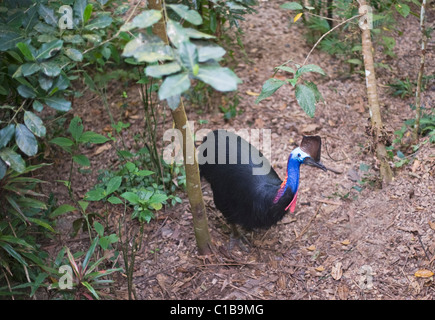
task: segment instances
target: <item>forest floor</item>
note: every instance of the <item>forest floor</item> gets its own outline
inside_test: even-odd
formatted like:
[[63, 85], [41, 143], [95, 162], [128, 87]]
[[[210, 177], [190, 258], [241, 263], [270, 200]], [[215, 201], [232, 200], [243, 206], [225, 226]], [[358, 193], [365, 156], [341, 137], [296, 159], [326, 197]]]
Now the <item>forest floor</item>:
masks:
[[[291, 59], [302, 63], [311, 47], [305, 42], [303, 24], [291, 25], [288, 13], [278, 8], [281, 1], [260, 1], [257, 14], [251, 14], [241, 26], [245, 33], [242, 37], [248, 59], [239, 53], [235, 72], [244, 81], [239, 87], [240, 104], [236, 107], [243, 113], [225, 123], [222, 113], [203, 112], [187, 103], [188, 119], [195, 122], [195, 130], [206, 128], [249, 129], [270, 129], [272, 136], [272, 153], [270, 161], [279, 175], [284, 176], [288, 154], [301, 140], [302, 135], [315, 134], [323, 138], [322, 163], [343, 173], [338, 175], [331, 172], [315, 171], [302, 165], [297, 207], [294, 214], [288, 213], [282, 221], [267, 231], [257, 231], [247, 235], [252, 245], [249, 253], [234, 250], [228, 253], [229, 228], [215, 206], [209, 185], [204, 180], [203, 188], [215, 253], [209, 257], [198, 256], [187, 195], [180, 193], [182, 204], [161, 210], [156, 218], [146, 225], [142, 247], [136, 259], [133, 280], [138, 299], [435, 299], [434, 277], [419, 277], [420, 270], [435, 271], [435, 148], [423, 138], [408, 164], [396, 169], [394, 181], [381, 189], [374, 183], [378, 174], [377, 161], [369, 151], [369, 138], [366, 133], [369, 117], [364, 79], [358, 74], [348, 75], [348, 64], [316, 49], [310, 57], [309, 63], [318, 64], [328, 75], [324, 77], [318, 75], [314, 78], [325, 101], [319, 104], [314, 118], [309, 118], [296, 103], [294, 94], [289, 87], [281, 88], [271, 97], [256, 105], [254, 92], [259, 93], [264, 82], [272, 76], [273, 68]], [[402, 37], [395, 32], [397, 58], [389, 58], [379, 49], [375, 49], [375, 60], [387, 64], [391, 69], [378, 69], [378, 88], [386, 129], [391, 134], [400, 128], [405, 120], [415, 116], [409, 105], [414, 103], [414, 97], [401, 99], [392, 96], [387, 85], [397, 79], [416, 79], [420, 58], [418, 20], [410, 15], [406, 20], [397, 15], [398, 26], [403, 32]], [[113, 148], [95, 149], [83, 150], [91, 160], [93, 173], [88, 175], [74, 173], [72, 179], [75, 193], [80, 197], [95, 185], [98, 171], [116, 165], [117, 158]], [[129, 115], [120, 109], [122, 88], [115, 83], [109, 97], [110, 107], [116, 118], [133, 123], [125, 138], [131, 142], [133, 134], [142, 131], [140, 100], [137, 87], [130, 87], [128, 91]], [[102, 133], [111, 122], [98, 97], [87, 91], [84, 96], [75, 101], [74, 114], [82, 117], [86, 129]], [[53, 181], [68, 177], [69, 164], [59, 159], [46, 171], [46, 179], [54, 182], [49, 187], [61, 204], [70, 202], [64, 186]], [[55, 251], [61, 246], [86, 241], [87, 235], [83, 234], [72, 240], [66, 231], [51, 248]], [[115, 298], [128, 299], [126, 280], [120, 276], [116, 283]], [[427, 107], [435, 103], [435, 85], [432, 81], [428, 86], [423, 99]], [[426, 74], [435, 74], [433, 41], [427, 56]], [[75, 218], [73, 214], [59, 220], [58, 227], [70, 231]], [[168, 112], [160, 131], [172, 128], [171, 116]], [[121, 210], [108, 213], [113, 220]], [[91, 204], [91, 209], [105, 211]], [[356, 180], [366, 181], [361, 186]]]

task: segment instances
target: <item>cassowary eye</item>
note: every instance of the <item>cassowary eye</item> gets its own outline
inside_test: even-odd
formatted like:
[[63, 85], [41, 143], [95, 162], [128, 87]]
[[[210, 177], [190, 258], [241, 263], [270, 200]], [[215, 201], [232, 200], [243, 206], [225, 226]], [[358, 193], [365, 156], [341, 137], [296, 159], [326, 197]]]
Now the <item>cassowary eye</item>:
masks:
[[301, 156], [301, 154], [299, 152], [297, 156], [298, 156], [299, 159]]

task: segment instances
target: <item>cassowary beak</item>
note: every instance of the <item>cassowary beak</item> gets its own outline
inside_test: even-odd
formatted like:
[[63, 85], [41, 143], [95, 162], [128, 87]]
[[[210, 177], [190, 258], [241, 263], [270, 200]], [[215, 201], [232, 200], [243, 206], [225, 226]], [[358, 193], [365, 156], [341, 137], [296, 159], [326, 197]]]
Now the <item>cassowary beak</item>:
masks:
[[316, 162], [313, 158], [309, 157], [306, 157], [303, 162], [304, 164], [312, 166], [317, 167], [325, 171], [327, 171], [327, 169], [324, 165], [319, 162]]

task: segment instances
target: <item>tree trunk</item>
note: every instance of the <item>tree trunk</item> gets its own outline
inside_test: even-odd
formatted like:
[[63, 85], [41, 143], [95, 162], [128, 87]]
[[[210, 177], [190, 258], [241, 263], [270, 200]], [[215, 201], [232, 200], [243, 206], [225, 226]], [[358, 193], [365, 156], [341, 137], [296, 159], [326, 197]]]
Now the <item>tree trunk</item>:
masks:
[[171, 112], [175, 123], [175, 128], [182, 132], [183, 140], [183, 154], [186, 174], [187, 192], [192, 211], [194, 231], [197, 243], [199, 253], [203, 255], [211, 253], [211, 237], [209, 233], [207, 216], [202, 194], [199, 169], [194, 144], [193, 135], [187, 122], [187, 118], [184, 107], [182, 100], [179, 107], [175, 110]]
[[[175, 124], [175, 128], [181, 132], [183, 137], [183, 152], [186, 175], [187, 192], [191, 208], [193, 220], [194, 231], [197, 243], [199, 254], [204, 255], [211, 253], [211, 237], [209, 232], [207, 216], [202, 194], [199, 169], [194, 144], [193, 136], [187, 122], [187, 118], [182, 100], [180, 97], [180, 105], [177, 109], [172, 111], [173, 120]], [[159, 22], [153, 25], [153, 33], [157, 35], [167, 43], [169, 43], [166, 31], [165, 21], [162, 18]], [[162, 10], [162, 0], [148, 0], [149, 9]]]
[[377, 84], [372, 51], [373, 49], [369, 22], [372, 18], [367, 15], [371, 14], [367, 10], [368, 6], [365, 0], [359, 0], [360, 8], [360, 14], [365, 14], [365, 16], [360, 18], [360, 27], [362, 31], [362, 51], [364, 60], [366, 83], [371, 121], [373, 139], [373, 143], [377, 158], [380, 162], [380, 173], [383, 184], [387, 184], [391, 182], [393, 177], [391, 169], [388, 162], [387, 154], [384, 142], [384, 133], [377, 91]]
[[421, 51], [420, 67], [417, 80], [416, 99], [415, 105], [416, 107], [416, 116], [413, 137], [414, 143], [417, 144], [418, 140], [420, 126], [421, 110], [421, 96], [422, 80], [424, 72], [426, 50], [428, 38], [426, 32], [425, 23], [426, 1], [427, 0], [423, 0], [421, 5], [420, 22], [420, 28], [422, 36]]

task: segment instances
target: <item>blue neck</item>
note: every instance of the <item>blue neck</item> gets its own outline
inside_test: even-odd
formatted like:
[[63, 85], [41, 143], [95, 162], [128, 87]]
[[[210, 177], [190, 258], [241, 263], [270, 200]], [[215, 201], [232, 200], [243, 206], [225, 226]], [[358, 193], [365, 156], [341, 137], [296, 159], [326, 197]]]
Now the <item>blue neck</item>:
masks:
[[299, 182], [300, 164], [301, 164], [298, 160], [290, 158], [289, 159], [287, 167], [287, 175], [286, 188], [290, 188], [293, 194], [295, 194], [298, 189]]

